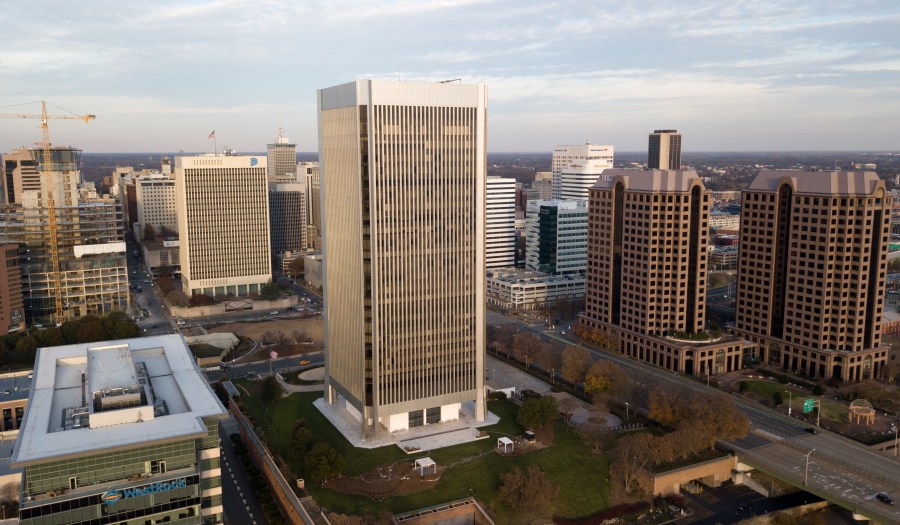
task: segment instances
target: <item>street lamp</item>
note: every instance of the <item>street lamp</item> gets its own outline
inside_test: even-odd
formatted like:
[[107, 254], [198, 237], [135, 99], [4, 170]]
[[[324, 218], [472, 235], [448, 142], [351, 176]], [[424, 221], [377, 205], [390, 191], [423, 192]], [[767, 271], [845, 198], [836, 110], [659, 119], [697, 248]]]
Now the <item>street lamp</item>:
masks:
[[805, 456], [806, 456], [806, 464], [805, 473], [804, 486], [808, 486], [808, 476], [809, 458], [812, 453], [815, 449], [811, 449]]
[[629, 415], [629, 402], [626, 402], [626, 421], [630, 420]]
[[786, 390], [785, 392], [789, 394], [789, 400], [788, 415], [791, 416], [792, 412], [792, 392]]
[[891, 430], [893, 430], [895, 434], [894, 447], [895, 453], [895, 457], [900, 457], [900, 448], [898, 448], [898, 430], [900, 430], [900, 425], [899, 427], [896, 423], [891, 425]]

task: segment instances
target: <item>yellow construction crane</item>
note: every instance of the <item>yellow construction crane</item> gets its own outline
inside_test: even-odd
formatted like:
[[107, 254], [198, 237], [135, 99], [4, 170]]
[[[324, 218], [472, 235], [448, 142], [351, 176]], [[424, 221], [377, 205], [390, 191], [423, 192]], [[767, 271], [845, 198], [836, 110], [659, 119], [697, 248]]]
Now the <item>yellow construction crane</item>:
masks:
[[[51, 257], [50, 282], [53, 292], [55, 301], [56, 325], [62, 324], [63, 318], [62, 279], [59, 260], [59, 250], [57, 232], [57, 222], [55, 200], [53, 193], [54, 186], [51, 180], [47, 180], [47, 207]], [[41, 100], [41, 114], [0, 113], [0, 118], [40, 119], [43, 139], [42, 169], [48, 178], [52, 159], [51, 144], [49, 136], [48, 119], [75, 119], [82, 120], [86, 123], [96, 118], [94, 114], [82, 115], [48, 115], [45, 101]]]

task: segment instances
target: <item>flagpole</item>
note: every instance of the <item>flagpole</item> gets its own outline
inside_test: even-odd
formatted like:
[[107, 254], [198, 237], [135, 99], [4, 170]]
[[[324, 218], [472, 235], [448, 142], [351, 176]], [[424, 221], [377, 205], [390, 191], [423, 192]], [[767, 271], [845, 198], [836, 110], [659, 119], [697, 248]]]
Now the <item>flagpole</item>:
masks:
[[213, 136], [214, 142], [214, 154], [217, 154], [217, 140], [215, 135]]

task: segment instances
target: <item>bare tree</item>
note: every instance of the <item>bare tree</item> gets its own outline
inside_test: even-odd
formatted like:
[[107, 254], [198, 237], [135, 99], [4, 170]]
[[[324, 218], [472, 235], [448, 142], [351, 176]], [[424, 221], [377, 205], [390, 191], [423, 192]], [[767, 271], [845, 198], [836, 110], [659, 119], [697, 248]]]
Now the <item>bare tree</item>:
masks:
[[540, 467], [532, 464], [523, 471], [517, 466], [511, 471], [501, 475], [500, 498], [514, 509], [526, 512], [549, 513], [552, 509], [552, 504], [559, 492], [559, 488], [550, 481]]
[[592, 424], [583, 424], [578, 427], [577, 432], [583, 443], [590, 449], [591, 457], [602, 455], [615, 440], [614, 433], [604, 426]]
[[626, 493], [630, 493], [638, 488], [637, 483], [643, 469], [651, 462], [650, 449], [650, 442], [654, 437], [647, 433], [640, 433], [626, 435], [618, 439], [612, 454], [612, 462], [611, 469], [619, 478]]

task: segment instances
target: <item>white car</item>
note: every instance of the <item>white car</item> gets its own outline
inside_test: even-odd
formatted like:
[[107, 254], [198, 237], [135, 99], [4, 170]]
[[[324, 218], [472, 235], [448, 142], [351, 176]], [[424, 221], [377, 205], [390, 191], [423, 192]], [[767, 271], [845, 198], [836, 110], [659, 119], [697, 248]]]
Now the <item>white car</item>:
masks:
[[269, 315], [276, 315], [280, 313], [277, 311], [273, 311], [272, 313], [271, 311]]

